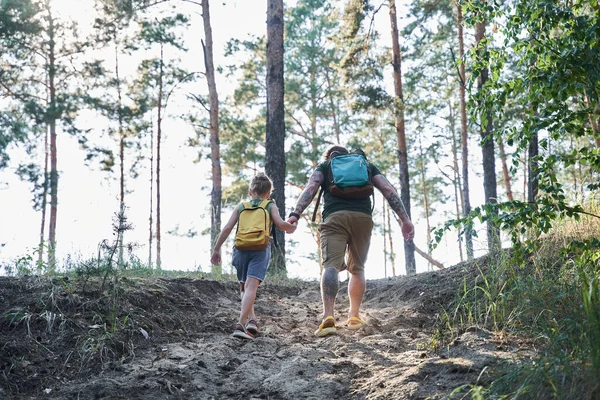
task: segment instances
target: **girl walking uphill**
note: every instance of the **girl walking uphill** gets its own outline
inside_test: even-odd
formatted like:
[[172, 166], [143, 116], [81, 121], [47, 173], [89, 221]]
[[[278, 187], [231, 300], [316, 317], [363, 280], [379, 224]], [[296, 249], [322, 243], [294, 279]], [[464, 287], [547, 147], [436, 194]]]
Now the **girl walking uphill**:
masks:
[[221, 264], [221, 247], [233, 229], [237, 225], [235, 245], [233, 252], [232, 263], [236, 269], [242, 297], [241, 309], [239, 319], [234, 328], [233, 337], [253, 340], [258, 330], [254, 308], [257, 288], [265, 277], [271, 254], [270, 247], [270, 236], [272, 223], [287, 233], [292, 233], [296, 230], [297, 224], [292, 224], [285, 221], [280, 217], [278, 209], [274, 201], [269, 199], [272, 188], [272, 181], [263, 173], [258, 173], [250, 183], [249, 191], [250, 201], [238, 205], [223, 228], [218, 238], [211, 256], [211, 261], [213, 265]]

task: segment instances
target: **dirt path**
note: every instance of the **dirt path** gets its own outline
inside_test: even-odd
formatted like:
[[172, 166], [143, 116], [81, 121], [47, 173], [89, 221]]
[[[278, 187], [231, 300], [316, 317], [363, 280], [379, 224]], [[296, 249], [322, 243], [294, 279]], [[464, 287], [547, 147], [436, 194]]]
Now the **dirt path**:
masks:
[[[197, 279], [175, 278], [121, 279], [116, 300], [80, 292], [79, 284], [55, 280], [51, 282], [34, 278], [0, 278], [0, 350], [0, 398], [91, 399], [409, 399], [440, 398], [459, 386], [485, 379], [486, 373], [501, 358], [510, 359], [517, 349], [495, 340], [490, 334], [476, 330], [464, 333], [450, 346], [438, 351], [432, 351], [433, 328], [442, 304], [449, 304], [467, 271], [456, 267], [445, 271], [368, 282], [362, 313], [369, 325], [356, 333], [343, 328], [348, 304], [345, 282], [341, 286], [336, 307], [338, 335], [317, 339], [312, 335], [320, 320], [321, 307], [318, 282], [304, 282], [300, 288], [267, 284], [260, 287], [255, 309], [259, 320], [260, 332], [254, 342], [231, 338], [231, 327], [237, 318], [240, 304], [237, 284]], [[110, 330], [110, 310], [115, 310], [119, 329]]]

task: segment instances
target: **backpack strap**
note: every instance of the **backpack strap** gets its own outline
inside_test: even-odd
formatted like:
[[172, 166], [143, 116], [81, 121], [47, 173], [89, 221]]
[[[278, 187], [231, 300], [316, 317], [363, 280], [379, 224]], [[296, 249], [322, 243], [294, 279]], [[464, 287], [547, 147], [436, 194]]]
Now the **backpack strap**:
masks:
[[265, 209], [265, 211], [268, 205], [269, 204], [275, 202], [271, 199], [266, 199], [262, 201], [261, 202], [258, 206]]
[[[277, 241], [277, 235], [275, 231], [277, 229], [274, 223], [272, 217], [271, 219], [270, 236], [272, 237], [274, 245], [278, 248], [280, 247], [278, 242]], [[270, 210], [271, 209], [267, 210], [267, 206], [272, 203], [274, 204], [275, 203], [273, 199], [264, 199], [259, 205], [259, 207], [264, 208], [266, 212], [270, 214]]]
[[317, 213], [318, 211], [319, 205], [323, 192], [323, 187], [321, 187], [318, 195], [315, 207], [313, 212], [312, 221], [315, 222]]

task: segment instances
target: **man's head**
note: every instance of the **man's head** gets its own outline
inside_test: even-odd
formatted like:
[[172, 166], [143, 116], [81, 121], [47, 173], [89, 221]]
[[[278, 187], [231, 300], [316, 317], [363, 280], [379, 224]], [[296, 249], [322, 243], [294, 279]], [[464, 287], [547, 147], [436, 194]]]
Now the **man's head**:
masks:
[[345, 147], [338, 145], [334, 145], [327, 149], [323, 155], [325, 160], [326, 160], [336, 157], [334, 156], [349, 154], [349, 152]]
[[263, 172], [258, 172], [253, 178], [250, 184], [249, 191], [250, 195], [262, 198], [268, 197], [270, 195], [272, 188], [272, 182], [270, 178]]

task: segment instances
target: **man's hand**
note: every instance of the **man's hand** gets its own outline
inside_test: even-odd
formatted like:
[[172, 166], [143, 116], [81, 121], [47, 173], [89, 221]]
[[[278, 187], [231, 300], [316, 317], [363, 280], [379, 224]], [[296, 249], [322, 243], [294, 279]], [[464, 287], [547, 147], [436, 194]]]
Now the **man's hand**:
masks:
[[402, 232], [403, 236], [406, 241], [410, 241], [414, 239], [414, 227], [413, 223], [409, 220], [406, 220], [402, 222]]
[[221, 254], [220, 250], [214, 250], [211, 256], [211, 261], [212, 265], [220, 265], [221, 261]]

